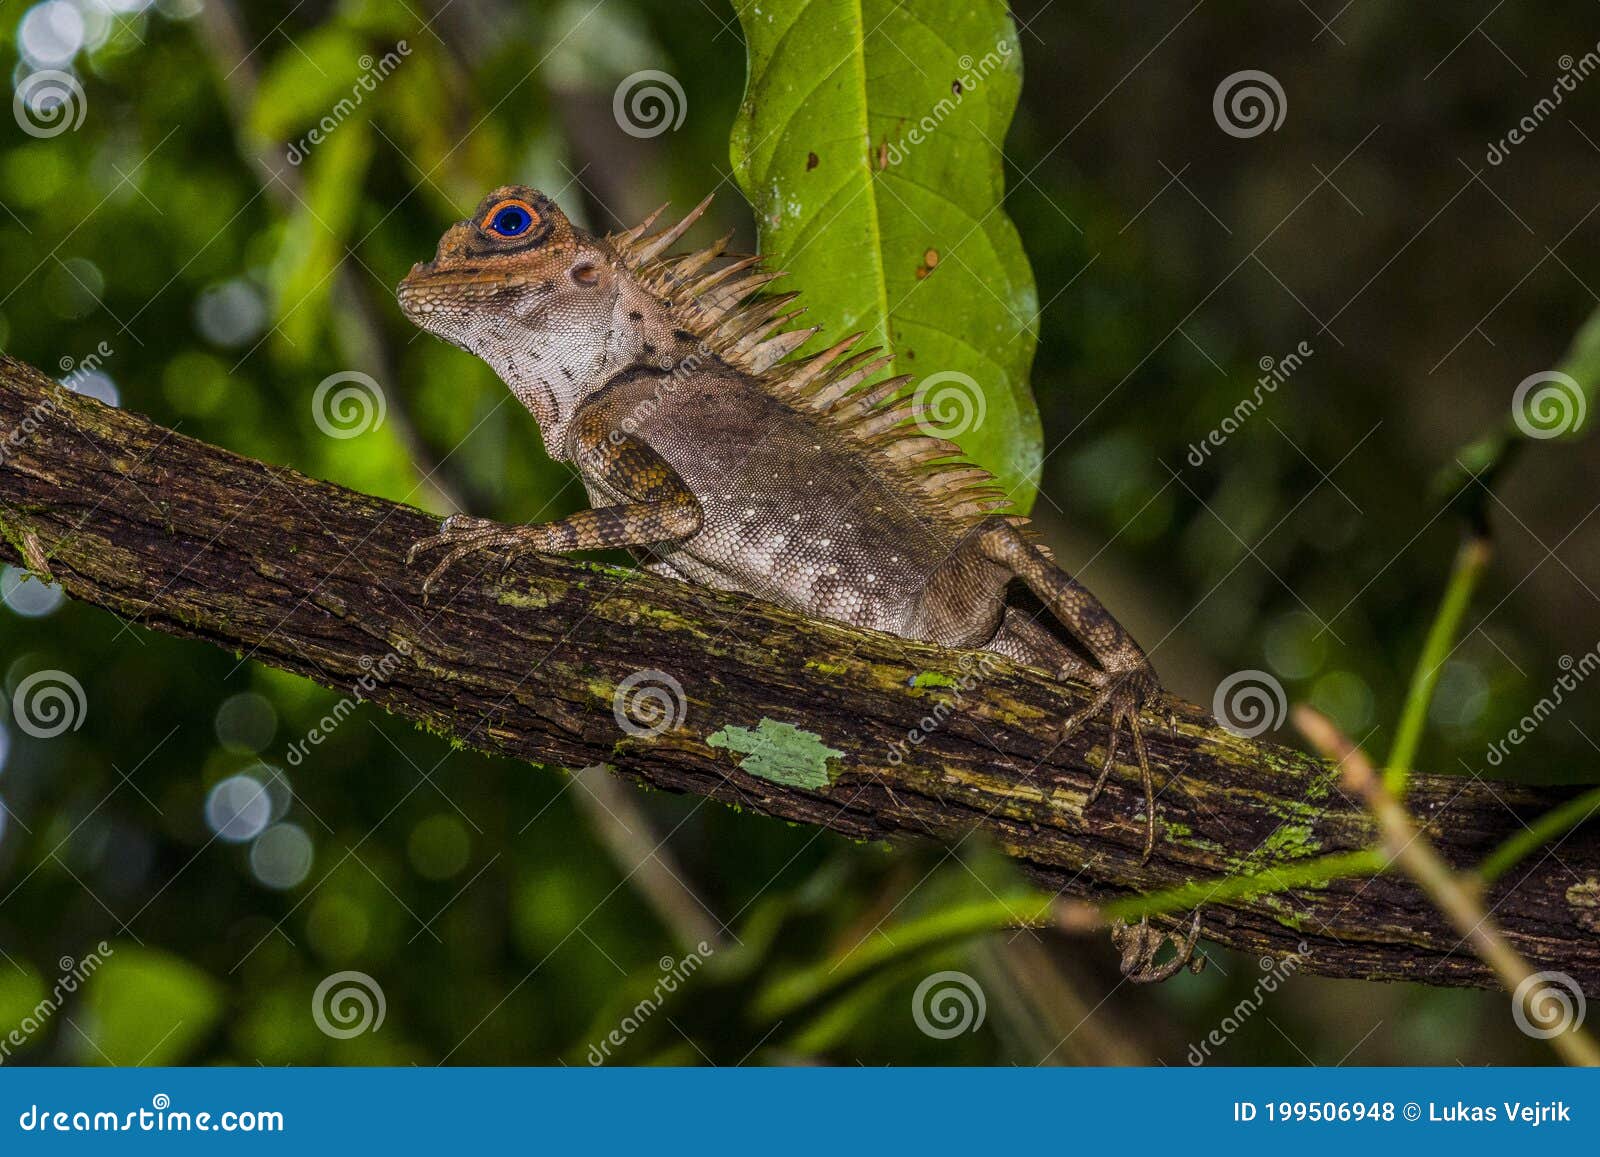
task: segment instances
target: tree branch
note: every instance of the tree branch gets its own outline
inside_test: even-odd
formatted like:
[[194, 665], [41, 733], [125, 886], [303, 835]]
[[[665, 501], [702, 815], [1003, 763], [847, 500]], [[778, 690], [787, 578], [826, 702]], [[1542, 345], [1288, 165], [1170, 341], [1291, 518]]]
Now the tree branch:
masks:
[[[1494, 978], [1422, 893], [1400, 874], [1340, 879], [1274, 892], [1273, 866], [1377, 844], [1372, 817], [1339, 789], [1336, 769], [1305, 754], [1229, 734], [1196, 707], [1175, 700], [1179, 734], [1153, 733], [1149, 753], [1166, 785], [1157, 802], [1161, 832], [1151, 861], [1142, 864], [1142, 805], [1136, 777], [1122, 767], [1086, 817], [1083, 808], [1106, 733], [1094, 724], [1059, 746], [1050, 731], [1086, 700], [1082, 690], [1000, 661], [808, 620], [759, 602], [627, 571], [551, 559], [523, 559], [504, 577], [464, 564], [425, 605], [418, 570], [403, 565], [407, 545], [437, 528], [424, 513], [223, 451], [67, 391], [25, 365], [0, 356], [0, 524], [7, 558], [49, 571], [73, 596], [154, 628], [199, 638], [346, 691], [364, 679], [363, 696], [477, 749], [570, 768], [602, 763], [658, 788], [701, 795], [863, 839], [929, 837], [954, 844], [973, 836], [994, 842], [1045, 888], [1101, 902], [1223, 875], [1260, 874], [1263, 891], [1206, 907], [1206, 936], [1251, 953], [1302, 953], [1301, 968], [1330, 975], [1487, 986]], [[1530, 857], [1497, 881], [1484, 900], [1519, 953], [1600, 993], [1600, 940], [1592, 916], [1600, 872], [1600, 830], [1593, 824], [1567, 832], [1549, 854]], [[1417, 774], [1407, 802], [1444, 859], [1469, 867], [1573, 792]], [[614, 714], [620, 689], [637, 671], [663, 672], [682, 687], [684, 714], [676, 726], [656, 734], [630, 734]]]

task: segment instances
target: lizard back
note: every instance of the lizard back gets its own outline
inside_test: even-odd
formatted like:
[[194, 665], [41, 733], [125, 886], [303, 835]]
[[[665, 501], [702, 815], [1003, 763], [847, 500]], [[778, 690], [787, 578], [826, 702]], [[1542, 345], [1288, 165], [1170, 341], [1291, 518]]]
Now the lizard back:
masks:
[[[924, 499], [820, 419], [773, 396], [746, 373], [713, 360], [687, 376], [636, 368], [619, 375], [581, 407], [577, 426], [589, 414], [643, 437], [689, 485], [703, 512], [702, 529], [682, 542], [651, 549], [651, 557], [676, 577], [752, 594], [812, 615], [899, 633], [917, 615], [928, 576], [953, 554], [958, 540], [947, 520], [930, 517]], [[623, 500], [601, 472], [582, 471], [593, 504], [603, 507]]]
[[672, 227], [648, 233], [662, 209], [632, 229], [604, 238], [641, 287], [662, 301], [682, 329], [698, 341], [699, 349], [745, 375], [752, 388], [825, 429], [877, 467], [875, 472], [918, 508], [920, 518], [958, 535], [1010, 503], [994, 476], [966, 458], [959, 445], [925, 431], [923, 401], [909, 390], [910, 374], [872, 381], [893, 359], [875, 348], [853, 353], [864, 334], [857, 333], [810, 357], [785, 361], [819, 331], [819, 327], [786, 329], [804, 310], [789, 308], [798, 294], [762, 296], [759, 291], [784, 274], [764, 269], [758, 256], [738, 258], [719, 268], [710, 268], [725, 252], [731, 235], [686, 256], [663, 257], [711, 203], [709, 196]]

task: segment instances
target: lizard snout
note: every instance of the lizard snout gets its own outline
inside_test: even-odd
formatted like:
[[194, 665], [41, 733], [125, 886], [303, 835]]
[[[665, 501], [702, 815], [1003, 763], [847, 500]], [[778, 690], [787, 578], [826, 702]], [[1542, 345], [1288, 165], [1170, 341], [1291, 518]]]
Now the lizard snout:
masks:
[[403, 308], [407, 303], [407, 299], [418, 292], [427, 281], [436, 271], [436, 262], [416, 262], [396, 288], [396, 294]]

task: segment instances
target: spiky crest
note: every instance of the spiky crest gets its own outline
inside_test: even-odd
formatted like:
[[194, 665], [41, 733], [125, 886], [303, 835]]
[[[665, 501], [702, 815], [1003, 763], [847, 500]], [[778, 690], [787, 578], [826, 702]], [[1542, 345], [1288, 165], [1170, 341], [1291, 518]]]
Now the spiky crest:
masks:
[[[821, 330], [818, 326], [786, 329], [805, 309], [788, 309], [798, 294], [758, 295], [762, 287], [786, 274], [762, 269], [760, 257], [728, 254], [731, 232], [701, 250], [675, 257], [663, 256], [704, 213], [713, 198], [707, 197], [675, 224], [651, 235], [650, 230], [667, 206], [662, 206], [633, 228], [606, 238], [640, 284], [669, 304], [675, 322], [730, 365], [749, 374], [764, 391], [797, 409], [814, 415], [828, 427], [853, 441], [880, 464], [884, 475], [930, 503], [933, 510], [962, 530], [1010, 504], [996, 478], [966, 458], [957, 444], [924, 433], [916, 422], [926, 407], [904, 391], [913, 378], [906, 374], [871, 382], [893, 359], [875, 348], [852, 353], [863, 334], [855, 333], [817, 354], [785, 361]], [[706, 271], [718, 258], [732, 258], [725, 265]]]

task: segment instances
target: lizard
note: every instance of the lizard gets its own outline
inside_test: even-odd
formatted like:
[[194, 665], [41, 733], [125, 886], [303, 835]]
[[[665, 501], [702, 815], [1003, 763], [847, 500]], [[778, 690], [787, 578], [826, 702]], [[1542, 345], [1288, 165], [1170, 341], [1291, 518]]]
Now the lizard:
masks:
[[[1109, 716], [1109, 740], [1088, 804], [1098, 800], [1127, 732], [1145, 799], [1144, 859], [1155, 843], [1155, 790], [1140, 712], [1160, 694], [1160, 682], [1145, 652], [1090, 591], [1057, 565], [989, 473], [966, 459], [957, 445], [924, 431], [908, 375], [879, 378], [893, 360], [886, 352], [856, 349], [863, 335], [855, 333], [808, 357], [795, 357], [819, 327], [795, 327], [797, 294], [763, 292], [781, 273], [728, 250], [733, 233], [684, 256], [669, 253], [712, 202], [710, 196], [675, 223], [652, 233], [666, 206], [625, 231], [598, 235], [574, 225], [549, 197], [524, 185], [505, 185], [487, 194], [472, 216], [445, 231], [432, 261], [416, 263], [396, 292], [409, 321], [487, 362], [536, 420], [548, 454], [575, 466], [592, 506], [554, 522], [511, 527], [459, 512], [412, 546], [407, 561], [442, 550], [422, 586], [426, 597], [452, 565], [475, 552], [498, 552], [506, 565], [519, 554], [626, 548], [650, 572], [764, 599], [804, 614], [952, 647], [985, 650], [1096, 689], [1090, 703], [1061, 726], [1058, 743], [1100, 715]], [[1149, 929], [1124, 969], [1158, 979], [1151, 963], [1160, 935]], [[1177, 952], [1187, 961], [1195, 938], [1170, 935]]]

